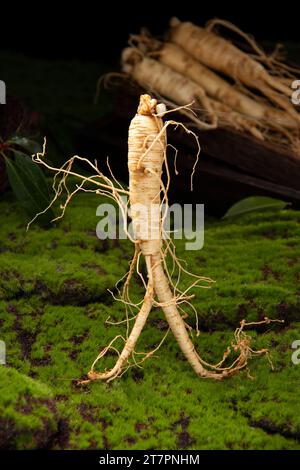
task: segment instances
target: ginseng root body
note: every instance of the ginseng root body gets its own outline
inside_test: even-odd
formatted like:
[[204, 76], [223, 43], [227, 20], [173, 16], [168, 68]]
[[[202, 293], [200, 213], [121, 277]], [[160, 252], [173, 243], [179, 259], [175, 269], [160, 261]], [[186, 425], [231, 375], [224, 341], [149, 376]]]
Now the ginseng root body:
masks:
[[[207, 288], [213, 281], [209, 278], [190, 273], [182, 266], [175, 253], [176, 248], [171, 239], [166, 236], [164, 229], [164, 221], [165, 209], [163, 203], [167, 203], [167, 191], [169, 183], [165, 186], [162, 180], [163, 167], [168, 168], [167, 157], [167, 128], [171, 125], [183, 127], [188, 133], [199, 139], [180, 122], [170, 121], [163, 122], [162, 118], [167, 112], [164, 104], [159, 104], [148, 95], [141, 95], [137, 113], [132, 120], [129, 127], [128, 148], [129, 191], [103, 174], [95, 163], [78, 156], [71, 157], [61, 168], [54, 168], [44, 160], [45, 150], [45, 142], [42, 152], [33, 156], [33, 160], [56, 173], [53, 185], [55, 195], [47, 210], [61, 196], [63, 188], [67, 189], [67, 198], [62, 206], [62, 214], [56, 218], [62, 217], [69, 202], [76, 193], [81, 190], [86, 191], [85, 184], [94, 185], [96, 194], [108, 196], [117, 202], [126, 219], [128, 206], [124, 204], [123, 195], [129, 196], [130, 210], [133, 229], [133, 236], [127, 232], [135, 247], [135, 252], [126, 278], [123, 284], [120, 300], [126, 305], [126, 319], [127, 329], [126, 336], [117, 335], [97, 356], [92, 365], [86, 379], [80, 381], [81, 384], [96, 380], [112, 380], [120, 376], [130, 367], [141, 364], [158, 350], [170, 329], [176, 339], [184, 355], [198, 376], [219, 380], [234, 375], [247, 366], [248, 361], [253, 355], [268, 354], [267, 350], [254, 351], [251, 347], [251, 338], [243, 331], [246, 326], [272, 322], [267, 318], [259, 322], [247, 323], [243, 320], [235, 332], [231, 347], [226, 349], [221, 360], [216, 364], [210, 364], [204, 361], [197, 352], [191, 339], [185, 321], [186, 315], [181, 304], [189, 303], [193, 296], [189, 292], [195, 286]], [[135, 347], [153, 307], [161, 308], [169, 325], [169, 329], [159, 345], [153, 350], [146, 353], [136, 352]], [[141, 302], [135, 304], [131, 301], [129, 289], [135, 269], [142, 278], [145, 288], [145, 294]], [[110, 350], [117, 352], [118, 356], [114, 366], [101, 372], [95, 369], [99, 361]], [[93, 176], [79, 175], [72, 166], [76, 161], [82, 161], [95, 171]], [[170, 255], [177, 269], [178, 281], [174, 286], [166, 261], [166, 255]], [[181, 273], [192, 276], [193, 280], [190, 286], [183, 291], [178, 288]], [[69, 175], [77, 178], [81, 181], [72, 192], [68, 189], [67, 182]], [[139, 269], [141, 258], [145, 260], [147, 279], [141, 273]], [[122, 351], [118, 351], [114, 345], [115, 340], [123, 339], [124, 345]], [[232, 351], [235, 355], [229, 366], [227, 359]], [[129, 318], [128, 308], [137, 312]]]
[[[134, 353], [134, 348], [136, 343], [153, 305], [161, 307], [171, 330], [183, 353], [197, 375], [206, 378], [221, 379], [233, 375], [246, 366], [248, 358], [253, 354], [267, 353], [266, 349], [255, 353], [250, 347], [250, 337], [243, 332], [245, 322], [235, 332], [236, 343], [234, 347], [239, 354], [233, 363], [228, 367], [222, 367], [229, 353], [229, 349], [225, 352], [222, 360], [216, 365], [211, 365], [203, 361], [195, 349], [178, 306], [185, 296], [173, 286], [164, 259], [163, 245], [167, 243], [163, 236], [163, 224], [161, 210], [161, 191], [166, 196], [161, 178], [166, 155], [166, 130], [169, 123], [164, 124], [160, 115], [163, 114], [164, 105], [160, 105], [148, 95], [142, 95], [137, 114], [132, 120], [129, 128], [128, 149], [128, 154], [130, 213], [132, 220], [136, 250], [145, 259], [147, 268], [148, 278], [145, 296], [141, 307], [135, 318], [135, 322], [115, 365], [112, 369], [104, 372], [96, 372], [94, 368], [99, 359], [105, 354], [111, 345], [99, 354], [93, 364], [88, 376], [90, 380], [100, 379], [111, 380], [121, 374], [127, 366], [127, 362]], [[204, 280], [206, 284], [212, 282], [209, 278], [197, 277], [200, 281]]]

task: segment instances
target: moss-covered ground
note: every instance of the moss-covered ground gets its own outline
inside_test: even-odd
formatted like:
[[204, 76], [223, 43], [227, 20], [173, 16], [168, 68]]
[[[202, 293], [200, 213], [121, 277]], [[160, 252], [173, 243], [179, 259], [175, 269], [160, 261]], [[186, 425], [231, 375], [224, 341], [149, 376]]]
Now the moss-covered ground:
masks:
[[[8, 193], [1, 202], [0, 251], [0, 338], [7, 343], [7, 366], [0, 366], [0, 447], [68, 449], [108, 448], [113, 449], [300, 449], [300, 410], [298, 400], [300, 381], [300, 367], [291, 363], [292, 342], [300, 338], [300, 261], [300, 212], [289, 210], [254, 213], [232, 221], [207, 221], [204, 248], [200, 251], [185, 252], [183, 242], [177, 241], [178, 255], [187, 259], [190, 270], [217, 280], [210, 290], [196, 290], [193, 302], [199, 314], [200, 337], [194, 336], [195, 344], [205, 358], [217, 362], [241, 319], [258, 320], [266, 316], [285, 319], [285, 325], [271, 325], [250, 331], [256, 348], [270, 348], [274, 367], [273, 371], [264, 356], [250, 362], [252, 380], [245, 373], [220, 383], [198, 379], [182, 356], [172, 335], [168, 336], [156, 356], [143, 363], [143, 368], [132, 368], [119, 379], [107, 384], [98, 382], [83, 386], [76, 385], [77, 379], [83, 377], [97, 354], [117, 333], [125, 333], [125, 324], [115, 326], [105, 323], [108, 315], [113, 322], [125, 318], [122, 304], [113, 300], [107, 289], [113, 290], [115, 283], [127, 270], [133, 247], [128, 241], [102, 241], [97, 239], [95, 229], [98, 219], [95, 214], [99, 200], [96, 196], [84, 194], [73, 201], [61, 223], [47, 230], [34, 226], [26, 233], [26, 218]], [[137, 349], [145, 352], [158, 344], [167, 329], [160, 309], [152, 312]], [[132, 288], [135, 295], [142, 295], [143, 289], [137, 278]], [[112, 355], [100, 365], [104, 367], [114, 360]], [[189, 323], [195, 324], [192, 311]]]

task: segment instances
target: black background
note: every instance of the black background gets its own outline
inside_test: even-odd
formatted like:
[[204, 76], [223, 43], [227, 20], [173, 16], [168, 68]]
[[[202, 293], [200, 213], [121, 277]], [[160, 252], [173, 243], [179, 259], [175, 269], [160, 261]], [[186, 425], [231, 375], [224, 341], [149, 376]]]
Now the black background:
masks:
[[24, 4], [19, 3], [1, 4], [0, 11], [0, 49], [18, 52], [37, 57], [54, 58], [77, 58], [83, 60], [94, 60], [100, 62], [114, 62], [118, 60], [120, 50], [125, 46], [129, 32], [138, 32], [141, 26], [146, 26], [154, 33], [161, 33], [167, 29], [168, 19], [174, 15], [183, 20], [191, 20], [200, 25], [215, 16], [230, 20], [247, 32], [251, 32], [258, 40], [287, 41], [299, 42], [300, 18], [296, 2], [277, 2], [273, 4], [268, 1], [228, 1], [218, 2], [210, 0], [181, 1], [177, 3], [173, 1], [128, 1], [119, 2], [107, 0], [98, 2], [40, 2], [34, 5], [28, 1]]

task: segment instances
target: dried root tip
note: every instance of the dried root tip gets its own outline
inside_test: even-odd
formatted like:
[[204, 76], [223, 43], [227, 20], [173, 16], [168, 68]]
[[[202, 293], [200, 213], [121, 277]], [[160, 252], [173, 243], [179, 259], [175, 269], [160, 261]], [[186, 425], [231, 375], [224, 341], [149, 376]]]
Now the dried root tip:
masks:
[[142, 115], [152, 115], [156, 113], [157, 101], [156, 99], [152, 99], [150, 95], [146, 94], [140, 96], [140, 100], [137, 112], [137, 114]]
[[89, 380], [93, 381], [91, 380], [95, 380], [99, 379], [100, 374], [95, 372], [92, 370], [90, 371], [89, 371], [87, 375], [89, 379]]
[[92, 368], [87, 374], [87, 379], [79, 380], [77, 381], [77, 385], [86, 385], [94, 381], [99, 380], [107, 381], [108, 382], [116, 378], [121, 374], [122, 370], [121, 368], [119, 369], [114, 368], [112, 371], [109, 371], [102, 373], [95, 372]]

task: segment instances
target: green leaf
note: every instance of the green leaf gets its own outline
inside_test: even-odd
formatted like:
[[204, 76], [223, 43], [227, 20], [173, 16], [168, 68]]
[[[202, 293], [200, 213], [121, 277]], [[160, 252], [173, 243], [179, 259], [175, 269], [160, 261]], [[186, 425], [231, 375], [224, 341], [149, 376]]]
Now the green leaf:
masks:
[[255, 211], [270, 209], [277, 209], [279, 210], [285, 208], [290, 203], [280, 200], [269, 197], [253, 196], [254, 197], [249, 197], [242, 200], [232, 205], [230, 209], [227, 211], [223, 217], [223, 219], [234, 217], [241, 215], [246, 214], [250, 212]]
[[43, 151], [40, 145], [40, 144], [28, 138], [15, 135], [8, 142], [12, 145], [17, 145], [21, 147], [28, 152], [32, 154]]
[[[14, 151], [15, 156], [15, 160], [7, 159], [5, 160], [8, 177], [10, 184], [15, 195], [20, 204], [29, 216], [32, 218], [38, 213], [44, 210], [49, 205], [50, 201], [49, 190], [46, 179], [41, 169], [32, 161], [30, 157], [19, 152]], [[52, 209], [49, 209], [48, 211], [37, 218], [37, 222], [44, 226], [48, 226], [55, 215]]]

